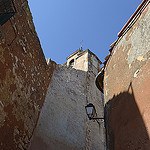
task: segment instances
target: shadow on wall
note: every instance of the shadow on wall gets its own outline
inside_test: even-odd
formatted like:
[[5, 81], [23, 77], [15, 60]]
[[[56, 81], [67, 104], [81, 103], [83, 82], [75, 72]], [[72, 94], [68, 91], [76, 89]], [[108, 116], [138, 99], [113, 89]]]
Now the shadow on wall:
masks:
[[[106, 115], [107, 121], [106, 125], [107, 131], [107, 140], [108, 138], [107, 144], [107, 148], [110, 150], [149, 150], [150, 148], [150, 142], [149, 137], [144, 121], [137, 105], [132, 86], [132, 84], [130, 84], [129, 89], [128, 91], [121, 93], [118, 95], [113, 97], [106, 105]], [[131, 90], [130, 94], [129, 90]]]

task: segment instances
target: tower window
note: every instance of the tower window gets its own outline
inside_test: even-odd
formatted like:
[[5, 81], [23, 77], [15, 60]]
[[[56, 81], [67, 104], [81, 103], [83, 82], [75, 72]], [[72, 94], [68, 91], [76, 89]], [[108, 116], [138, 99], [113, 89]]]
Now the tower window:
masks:
[[74, 65], [74, 59], [73, 59], [69, 62], [69, 66], [73, 67]]

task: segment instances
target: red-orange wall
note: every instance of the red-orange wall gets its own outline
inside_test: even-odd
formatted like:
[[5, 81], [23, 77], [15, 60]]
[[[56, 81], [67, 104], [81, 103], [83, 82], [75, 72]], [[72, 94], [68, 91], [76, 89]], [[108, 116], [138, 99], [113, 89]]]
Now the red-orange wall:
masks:
[[[51, 65], [47, 66], [43, 52], [41, 48], [39, 40], [35, 31], [27, 1], [25, 0], [15, 0], [14, 3], [17, 11], [14, 16], [3, 25], [0, 29], [0, 149], [7, 150], [11, 150], [26, 149], [29, 145], [32, 134], [37, 122], [38, 116], [45, 98], [46, 93], [53, 71], [55, 67], [55, 63], [51, 63]], [[17, 35], [15, 39], [15, 34]], [[9, 44], [12, 42], [11, 46]]]
[[150, 102], [149, 104], [150, 96], [150, 35], [150, 9], [149, 5], [128, 32], [124, 35], [113, 49], [112, 55], [109, 60], [107, 64], [105, 69], [104, 82], [104, 92], [106, 107], [106, 117], [107, 139], [107, 146], [109, 150], [150, 150], [150, 141], [149, 137], [150, 133]]

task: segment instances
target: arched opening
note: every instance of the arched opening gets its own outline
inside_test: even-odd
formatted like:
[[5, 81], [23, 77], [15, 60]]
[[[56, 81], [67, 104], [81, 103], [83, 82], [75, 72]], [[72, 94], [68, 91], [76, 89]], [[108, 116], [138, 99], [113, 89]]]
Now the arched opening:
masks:
[[69, 62], [69, 66], [73, 67], [74, 65], [74, 59], [73, 59]]

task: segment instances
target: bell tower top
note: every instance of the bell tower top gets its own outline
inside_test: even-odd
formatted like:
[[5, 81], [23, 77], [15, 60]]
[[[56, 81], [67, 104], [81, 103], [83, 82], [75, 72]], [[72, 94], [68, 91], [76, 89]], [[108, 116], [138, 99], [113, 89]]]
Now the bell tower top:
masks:
[[98, 73], [98, 72], [100, 68], [100, 66], [102, 63], [94, 53], [93, 53], [88, 49], [87, 49], [83, 51], [80, 49], [79, 49], [66, 58], [67, 60], [67, 65], [68, 67], [72, 67], [78, 70], [89, 71], [93, 70], [95, 74]]

